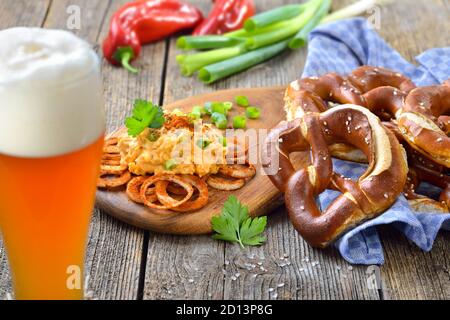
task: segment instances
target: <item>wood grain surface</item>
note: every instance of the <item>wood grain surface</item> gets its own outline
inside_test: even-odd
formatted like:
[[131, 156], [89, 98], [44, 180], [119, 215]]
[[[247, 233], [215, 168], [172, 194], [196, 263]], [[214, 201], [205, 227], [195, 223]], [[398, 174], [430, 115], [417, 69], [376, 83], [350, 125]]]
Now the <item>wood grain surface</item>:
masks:
[[[450, 299], [449, 232], [440, 232], [432, 252], [424, 253], [411, 244], [392, 227], [381, 228], [386, 264], [382, 266], [349, 266], [334, 249], [318, 250], [310, 248], [297, 234], [287, 220], [285, 210], [281, 207], [271, 215], [266, 233], [268, 239], [266, 244], [260, 247], [242, 250], [237, 246], [213, 240], [208, 236], [178, 236], [157, 234], [131, 227], [95, 209], [89, 237], [86, 265], [89, 297], [105, 299], [382, 299]], [[194, 79], [180, 77], [175, 60], [177, 52], [175, 38], [146, 46], [137, 64], [142, 70], [138, 77], [104, 63], [103, 69], [109, 133], [122, 126], [124, 117], [129, 113], [134, 99], [143, 98], [166, 104], [188, 97], [223, 89], [261, 87], [284, 85], [300, 76], [307, 53], [306, 49], [286, 53], [246, 72], [207, 87]], [[449, 46], [448, 31], [450, 27], [450, 5], [448, 0], [399, 0], [379, 9], [379, 33], [393, 47], [413, 63], [414, 57], [429, 48]], [[106, 34], [110, 16], [126, 0], [1, 0], [0, 5], [0, 29], [20, 25], [67, 29], [67, 6], [73, 4], [81, 6], [82, 28], [74, 31], [98, 47]], [[11, 288], [5, 253], [0, 244], [0, 298], [6, 298]], [[300, 2], [296, 0], [255, 0], [258, 10], [266, 10], [282, 4]], [[189, 0], [206, 11], [211, 7], [209, 0]], [[348, 4], [353, 0], [333, 0], [333, 10]], [[375, 274], [377, 286], [369, 285]]]

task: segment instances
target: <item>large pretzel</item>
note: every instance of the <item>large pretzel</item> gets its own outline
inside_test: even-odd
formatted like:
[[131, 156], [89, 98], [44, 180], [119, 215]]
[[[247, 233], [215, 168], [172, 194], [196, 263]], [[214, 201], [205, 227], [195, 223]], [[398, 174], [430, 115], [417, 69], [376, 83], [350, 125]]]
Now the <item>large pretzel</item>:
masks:
[[[271, 180], [279, 190], [285, 193], [285, 201], [291, 221], [296, 229], [312, 246], [324, 247], [337, 238], [350, 228], [378, 215], [391, 206], [403, 189], [408, 171], [405, 153], [395, 136], [381, 124], [379, 119], [364, 107], [353, 105], [344, 105], [327, 110], [322, 113], [307, 113], [302, 117], [289, 122], [281, 122], [268, 136], [264, 157], [267, 162], [263, 165]], [[328, 146], [337, 143], [351, 144], [362, 151], [369, 161], [368, 169], [357, 181], [353, 181], [333, 172], [331, 157]], [[315, 203], [315, 197], [329, 187], [342, 192], [322, 214]], [[311, 150], [312, 164], [308, 167], [295, 170], [289, 158], [291, 152]], [[270, 176], [277, 156], [279, 160], [279, 167], [276, 174]]]

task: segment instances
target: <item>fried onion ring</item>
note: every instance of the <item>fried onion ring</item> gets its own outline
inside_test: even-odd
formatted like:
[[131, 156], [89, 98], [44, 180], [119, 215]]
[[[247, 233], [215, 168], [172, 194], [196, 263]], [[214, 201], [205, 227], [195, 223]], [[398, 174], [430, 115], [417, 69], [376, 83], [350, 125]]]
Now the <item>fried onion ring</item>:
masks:
[[[97, 187], [100, 188], [113, 189], [124, 185], [128, 183], [131, 179], [131, 174], [128, 170], [123, 172], [117, 173], [111, 173], [101, 172], [100, 176], [97, 182]], [[114, 178], [106, 178], [106, 176], [111, 176], [111, 175], [116, 177]]]
[[[140, 191], [142, 185], [148, 178], [148, 176], [139, 176], [133, 178], [128, 182], [126, 190], [126, 193], [131, 200], [137, 203], [143, 204], [143, 199], [141, 198]], [[155, 192], [155, 188], [148, 188], [146, 194], [147, 199], [152, 202], [155, 202], [157, 199]]]
[[245, 179], [246, 178], [252, 178], [256, 173], [256, 169], [254, 165], [250, 164], [242, 165], [244, 164], [234, 164], [230, 165], [223, 166], [219, 169], [219, 173], [223, 174], [223, 175], [235, 178]]
[[122, 173], [128, 169], [128, 166], [125, 164], [121, 164], [123, 165], [101, 165], [100, 170], [101, 174], [104, 175], [108, 174], [117, 175]]
[[116, 160], [120, 161], [121, 159], [121, 155], [116, 153], [104, 153], [102, 157], [102, 160], [113, 160], [118, 161]]
[[[196, 176], [190, 175], [183, 175], [182, 179], [193, 186], [198, 190], [199, 194], [196, 200], [189, 200], [182, 204], [178, 206], [171, 208], [171, 210], [179, 212], [188, 212], [198, 210], [202, 208], [207, 204], [209, 196], [208, 187], [204, 180]], [[167, 192], [168, 191], [169, 181], [158, 181], [156, 184], [156, 193], [160, 202], [166, 205], [165, 200], [168, 196], [170, 198]]]
[[242, 188], [245, 184], [245, 180], [243, 179], [233, 179], [225, 178], [219, 175], [210, 175], [206, 181], [209, 186], [215, 189], [223, 191], [231, 191], [236, 190]]
[[186, 190], [180, 186], [176, 184], [172, 183], [168, 183], [167, 190], [169, 192], [175, 195], [186, 195]]
[[111, 146], [106, 146], [103, 148], [103, 152], [105, 153], [114, 154], [120, 154], [120, 150], [118, 146], [116, 145], [109, 145]]
[[101, 165], [108, 166], [119, 166], [121, 165], [121, 161], [119, 160], [104, 160], [104, 159], [101, 161]]
[[[142, 184], [140, 191], [140, 195], [143, 201], [143, 204], [151, 208], [164, 210], [167, 209], [171, 209], [180, 205], [188, 201], [192, 197], [193, 191], [193, 187], [188, 183], [180, 177], [175, 175], [161, 174], [163, 175], [156, 175], [149, 178]], [[170, 197], [165, 197], [161, 192], [158, 187], [157, 181], [167, 181], [175, 183], [186, 189], [187, 194], [182, 200], [176, 200]], [[154, 201], [151, 201], [147, 198], [146, 193], [150, 186], [154, 185], [156, 184], [156, 193], [158, 200], [163, 204], [161, 205], [155, 204]]]

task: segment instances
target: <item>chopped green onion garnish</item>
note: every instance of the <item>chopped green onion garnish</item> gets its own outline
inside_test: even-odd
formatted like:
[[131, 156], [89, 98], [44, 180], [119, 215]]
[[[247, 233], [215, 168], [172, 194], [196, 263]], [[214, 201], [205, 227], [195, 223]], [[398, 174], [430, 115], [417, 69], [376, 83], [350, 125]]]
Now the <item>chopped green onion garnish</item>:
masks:
[[211, 116], [211, 120], [212, 122], [216, 122], [218, 120], [222, 119], [226, 119], [225, 115], [221, 113], [217, 112], [214, 112]]
[[212, 142], [207, 139], [206, 139], [201, 138], [197, 140], [196, 144], [199, 148], [204, 149], [206, 149], [211, 143]]
[[211, 106], [211, 113], [222, 113], [220, 114], [226, 115], [228, 111], [228, 110], [224, 104], [225, 103], [217, 102], [213, 102]]
[[189, 117], [194, 120], [198, 120], [201, 119], [203, 110], [203, 108], [199, 106], [194, 106], [189, 114]]
[[223, 147], [227, 147], [227, 141], [226, 137], [221, 136], [219, 139], [219, 140]]
[[217, 128], [223, 130], [227, 128], [228, 124], [228, 122], [226, 118], [222, 119], [217, 120], [215, 123], [214, 123]]
[[261, 110], [257, 107], [247, 107], [246, 110], [246, 114], [247, 118], [252, 119], [259, 119], [261, 115]]
[[233, 119], [233, 128], [238, 129], [244, 129], [246, 126], [246, 118], [243, 116], [235, 116]]
[[164, 165], [165, 170], [173, 170], [177, 165], [176, 161], [172, 159], [168, 160], [167, 160]]
[[157, 141], [159, 137], [159, 134], [157, 132], [151, 131], [148, 136], [148, 140], [152, 142]]
[[209, 115], [213, 114], [212, 113], [212, 104], [214, 103], [210, 102], [206, 102], [204, 105], [203, 109], [203, 113]]
[[221, 113], [216, 112], [211, 115], [211, 119], [214, 124], [215, 124], [217, 128], [222, 129], [226, 129], [228, 123], [227, 119], [225, 115]]
[[235, 98], [235, 102], [238, 103], [236, 104], [242, 107], [246, 107], [249, 106], [249, 102], [247, 97], [245, 96], [236, 96]]
[[233, 103], [231, 102], [224, 102], [223, 104], [225, 107], [227, 111], [231, 110], [233, 106]]

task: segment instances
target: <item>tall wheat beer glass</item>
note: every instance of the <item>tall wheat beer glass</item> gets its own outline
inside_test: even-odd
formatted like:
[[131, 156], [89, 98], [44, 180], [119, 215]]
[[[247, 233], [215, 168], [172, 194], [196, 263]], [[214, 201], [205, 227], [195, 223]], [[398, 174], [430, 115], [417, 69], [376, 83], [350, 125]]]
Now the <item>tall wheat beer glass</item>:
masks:
[[15, 28], [0, 31], [0, 227], [12, 274], [15, 297], [19, 299], [83, 299], [83, 268], [88, 227], [93, 206], [104, 132], [104, 113], [99, 59], [87, 43], [68, 32], [33, 28]]

